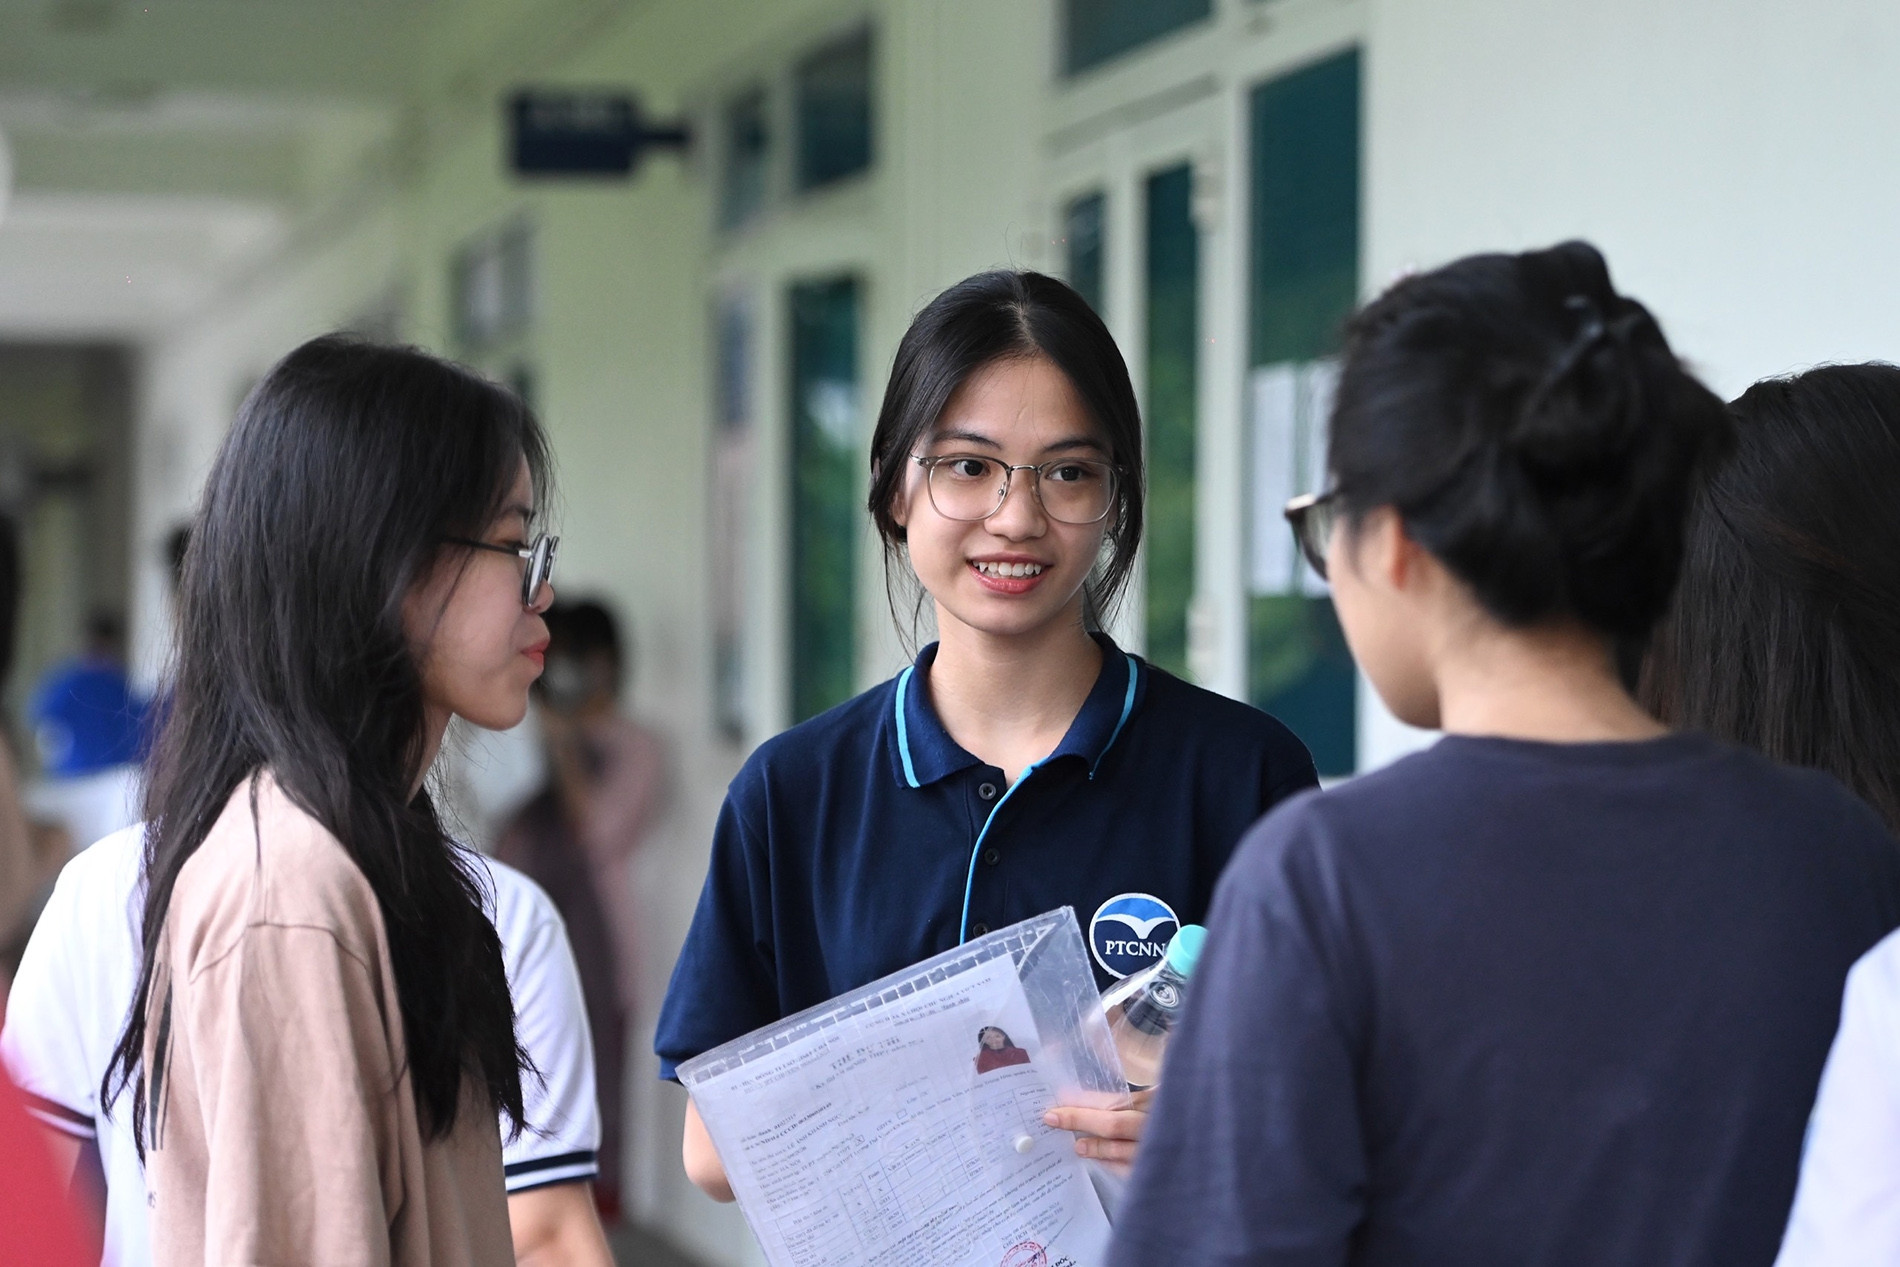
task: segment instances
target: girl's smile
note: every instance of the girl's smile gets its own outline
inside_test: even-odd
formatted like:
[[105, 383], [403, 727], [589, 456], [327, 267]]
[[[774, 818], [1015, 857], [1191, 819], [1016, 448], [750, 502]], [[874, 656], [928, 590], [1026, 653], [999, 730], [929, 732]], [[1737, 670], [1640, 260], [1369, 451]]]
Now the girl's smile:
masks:
[[988, 592], [1001, 595], [1015, 595], [1026, 594], [1038, 586], [1052, 565], [1031, 556], [1014, 554], [991, 554], [971, 559], [968, 564], [983, 588]]

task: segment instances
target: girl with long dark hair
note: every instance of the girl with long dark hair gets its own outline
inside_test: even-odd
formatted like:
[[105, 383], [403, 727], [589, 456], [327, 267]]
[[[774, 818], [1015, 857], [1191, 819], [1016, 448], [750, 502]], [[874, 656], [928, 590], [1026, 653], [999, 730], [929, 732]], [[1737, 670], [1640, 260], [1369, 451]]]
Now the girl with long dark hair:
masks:
[[[1900, 509], [1900, 369], [1886, 363], [1829, 366], [1757, 383], [1729, 407], [1737, 430], [1737, 447], [1702, 490], [1691, 516], [1682, 581], [1644, 663], [1643, 696], [1664, 720], [1831, 774], [1858, 794], [1900, 834]], [[1863, 957], [1847, 978], [1839, 1029], [1821, 1081], [1794, 1205], [1779, 1261], [1782, 1267], [1851, 1267], [1900, 1261], [1900, 937], [1894, 934]]]
[[1900, 862], [1878, 818], [1831, 779], [1659, 724], [1625, 688], [1617, 651], [1645, 638], [1670, 603], [1696, 483], [1731, 442], [1725, 406], [1681, 366], [1648, 310], [1616, 289], [1595, 249], [1573, 242], [1546, 250], [1470, 257], [1398, 283], [1350, 322], [1329, 441], [1330, 490], [1289, 508], [1311, 560], [1325, 571], [1353, 655], [1399, 719], [1447, 732], [1434, 748], [1277, 810], [1246, 839], [1223, 878], [1186, 1015], [1177, 1033], [1110, 1263], [1768, 1264], [1794, 1189], [1805, 1121], [1849, 966], [1900, 921]]
[[1900, 512], [1900, 368], [1885, 364], [1833, 365], [1757, 383], [1731, 405], [1737, 445], [1698, 496], [1689, 523], [1681, 583], [1644, 660], [1640, 695], [1664, 722], [1760, 750], [1779, 761], [1829, 772], [1874, 807], [1894, 832], [1900, 833]]
[[[920, 311], [899, 346], [871, 444], [870, 510], [899, 586], [914, 577], [939, 634], [899, 676], [761, 745], [732, 783], [718, 824], [708, 877], [661, 1014], [655, 1042], [667, 1077], [679, 1061], [992, 930], [1067, 904], [1086, 922], [1100, 985], [1153, 963], [1181, 923], [1200, 922], [1225, 859], [1246, 827], [1276, 801], [1317, 783], [1311, 757], [1286, 728], [1262, 712], [1187, 684], [1120, 649], [1100, 628], [1133, 570], [1141, 534], [1144, 482], [1140, 417], [1126, 368], [1105, 325], [1070, 287], [1034, 272], [987, 272], [953, 286]], [[1145, 1117], [1145, 1092], [1131, 1111], [1056, 1110], [1048, 1124], [1084, 1133], [1082, 1154], [1116, 1164], [1131, 1157]], [[711, 1195], [732, 1199], [718, 1156], [690, 1108], [683, 1150], [688, 1173]]]
[[495, 1113], [522, 1117], [520, 1057], [500, 948], [472, 872], [448, 836], [422, 783], [452, 716], [495, 729], [519, 722], [542, 663], [553, 539], [532, 534], [546, 486], [546, 445], [535, 419], [511, 393], [423, 353], [325, 337], [303, 345], [274, 367], [247, 400], [212, 469], [184, 570], [169, 711], [149, 772], [142, 963], [136, 998], [102, 1097], [135, 1078], [138, 1140], [146, 1151], [154, 1261], [504, 1263], [512, 1260]]

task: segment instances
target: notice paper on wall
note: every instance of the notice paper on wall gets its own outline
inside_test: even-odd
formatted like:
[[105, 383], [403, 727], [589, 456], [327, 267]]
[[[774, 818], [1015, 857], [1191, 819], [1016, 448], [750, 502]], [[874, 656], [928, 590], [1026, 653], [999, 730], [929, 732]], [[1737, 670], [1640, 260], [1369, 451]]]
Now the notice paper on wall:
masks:
[[772, 1267], [1059, 1267], [1093, 1267], [1105, 1260], [1109, 1222], [1069, 1134], [1043, 1126], [1042, 1113], [1055, 1104], [1121, 1108], [1129, 1102], [1074, 912], [1066, 907], [974, 941], [685, 1062], [678, 1071], [712, 1137], [739, 1202]]

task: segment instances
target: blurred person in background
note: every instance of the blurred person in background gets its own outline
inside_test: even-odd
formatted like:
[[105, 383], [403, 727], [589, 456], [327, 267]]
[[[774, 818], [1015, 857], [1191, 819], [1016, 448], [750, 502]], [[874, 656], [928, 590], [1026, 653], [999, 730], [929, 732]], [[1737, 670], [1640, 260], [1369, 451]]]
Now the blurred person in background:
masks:
[[1646, 308], [1616, 290], [1596, 250], [1570, 243], [1526, 254], [1473, 256], [1400, 282], [1351, 319], [1331, 423], [1328, 492], [1288, 507], [1310, 560], [1326, 576], [1353, 656], [1398, 719], [1447, 733], [1433, 748], [1285, 806], [1254, 828], [1223, 877], [1194, 983], [1111, 1253], [1111, 1264], [1682, 1264], [1764, 1267], [1774, 1258], [1794, 1190], [1804, 1128], [1850, 966], [1900, 922], [1900, 856], [1879, 817], [1831, 777], [1659, 724], [1624, 688], [1615, 648], [1646, 636], [1669, 607], [1696, 485], [1732, 441], [1726, 407], [1681, 366]]
[[[26, 818], [22, 805], [18, 766], [8, 728], [0, 727], [0, 1013], [4, 1012], [6, 986], [45, 884], [64, 856], [67, 838], [60, 832], [36, 829]], [[11, 515], [0, 514], [0, 697], [4, 695], [13, 664], [21, 579], [17, 531]]]
[[[1738, 445], [1699, 497], [1691, 520], [1681, 585], [1648, 651], [1642, 695], [1663, 720], [1833, 775], [1879, 812], [1891, 832], [1900, 833], [1900, 462], [1900, 368], [1884, 364], [1832, 365], [1756, 384], [1731, 405]], [[1837, 1035], [1821, 1079], [1794, 1203], [1779, 1261], [1781, 1267], [1887, 1267], [1900, 1262], [1900, 933], [1871, 950], [1848, 975]]]
[[470, 372], [419, 352], [326, 335], [287, 354], [247, 398], [212, 467], [185, 563], [169, 709], [150, 764], [138, 968], [131, 1009], [99, 1094], [105, 1104], [132, 1087], [134, 1139], [145, 1155], [153, 1262], [266, 1261], [498, 1264], [513, 1262], [497, 1114], [523, 1126], [522, 1055], [500, 941], [484, 907], [484, 876], [442, 827], [424, 783], [451, 717], [494, 728], [518, 723], [541, 667], [554, 539], [534, 532], [546, 489], [546, 440], [520, 400]]
[[598, 602], [555, 603], [545, 614], [550, 637], [544, 674], [534, 689], [550, 778], [503, 830], [496, 854], [546, 887], [566, 921], [580, 967], [593, 1038], [601, 1099], [602, 1141], [597, 1196], [603, 1216], [611, 1223], [620, 1217], [626, 1033], [636, 1005], [638, 923], [630, 866], [634, 853], [664, 809], [668, 787], [664, 741], [622, 712], [622, 691], [633, 657], [610, 610]]
[[87, 620], [85, 648], [79, 656], [49, 669], [34, 690], [28, 711], [40, 760], [41, 778], [29, 789], [28, 799], [35, 816], [59, 823], [69, 833], [72, 849], [80, 849], [138, 820], [139, 764], [145, 744], [148, 703], [133, 691], [125, 663], [123, 621], [114, 613], [98, 610]]
[[457, 836], [485, 854], [493, 855], [505, 830], [513, 823], [520, 810], [549, 784], [550, 769], [540, 723], [540, 709], [531, 708], [521, 724], [506, 731], [489, 731], [474, 727], [452, 726], [442, 758], [431, 775], [444, 802], [444, 815], [455, 825]]

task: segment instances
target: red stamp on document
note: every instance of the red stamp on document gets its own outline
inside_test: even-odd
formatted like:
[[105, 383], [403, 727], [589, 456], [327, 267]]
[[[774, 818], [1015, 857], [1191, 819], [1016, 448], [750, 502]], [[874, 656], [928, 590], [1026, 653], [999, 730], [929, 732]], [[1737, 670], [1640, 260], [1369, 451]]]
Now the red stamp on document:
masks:
[[1024, 1241], [1010, 1248], [1000, 1262], [999, 1267], [1048, 1267], [1048, 1257], [1042, 1245], [1032, 1241]]

